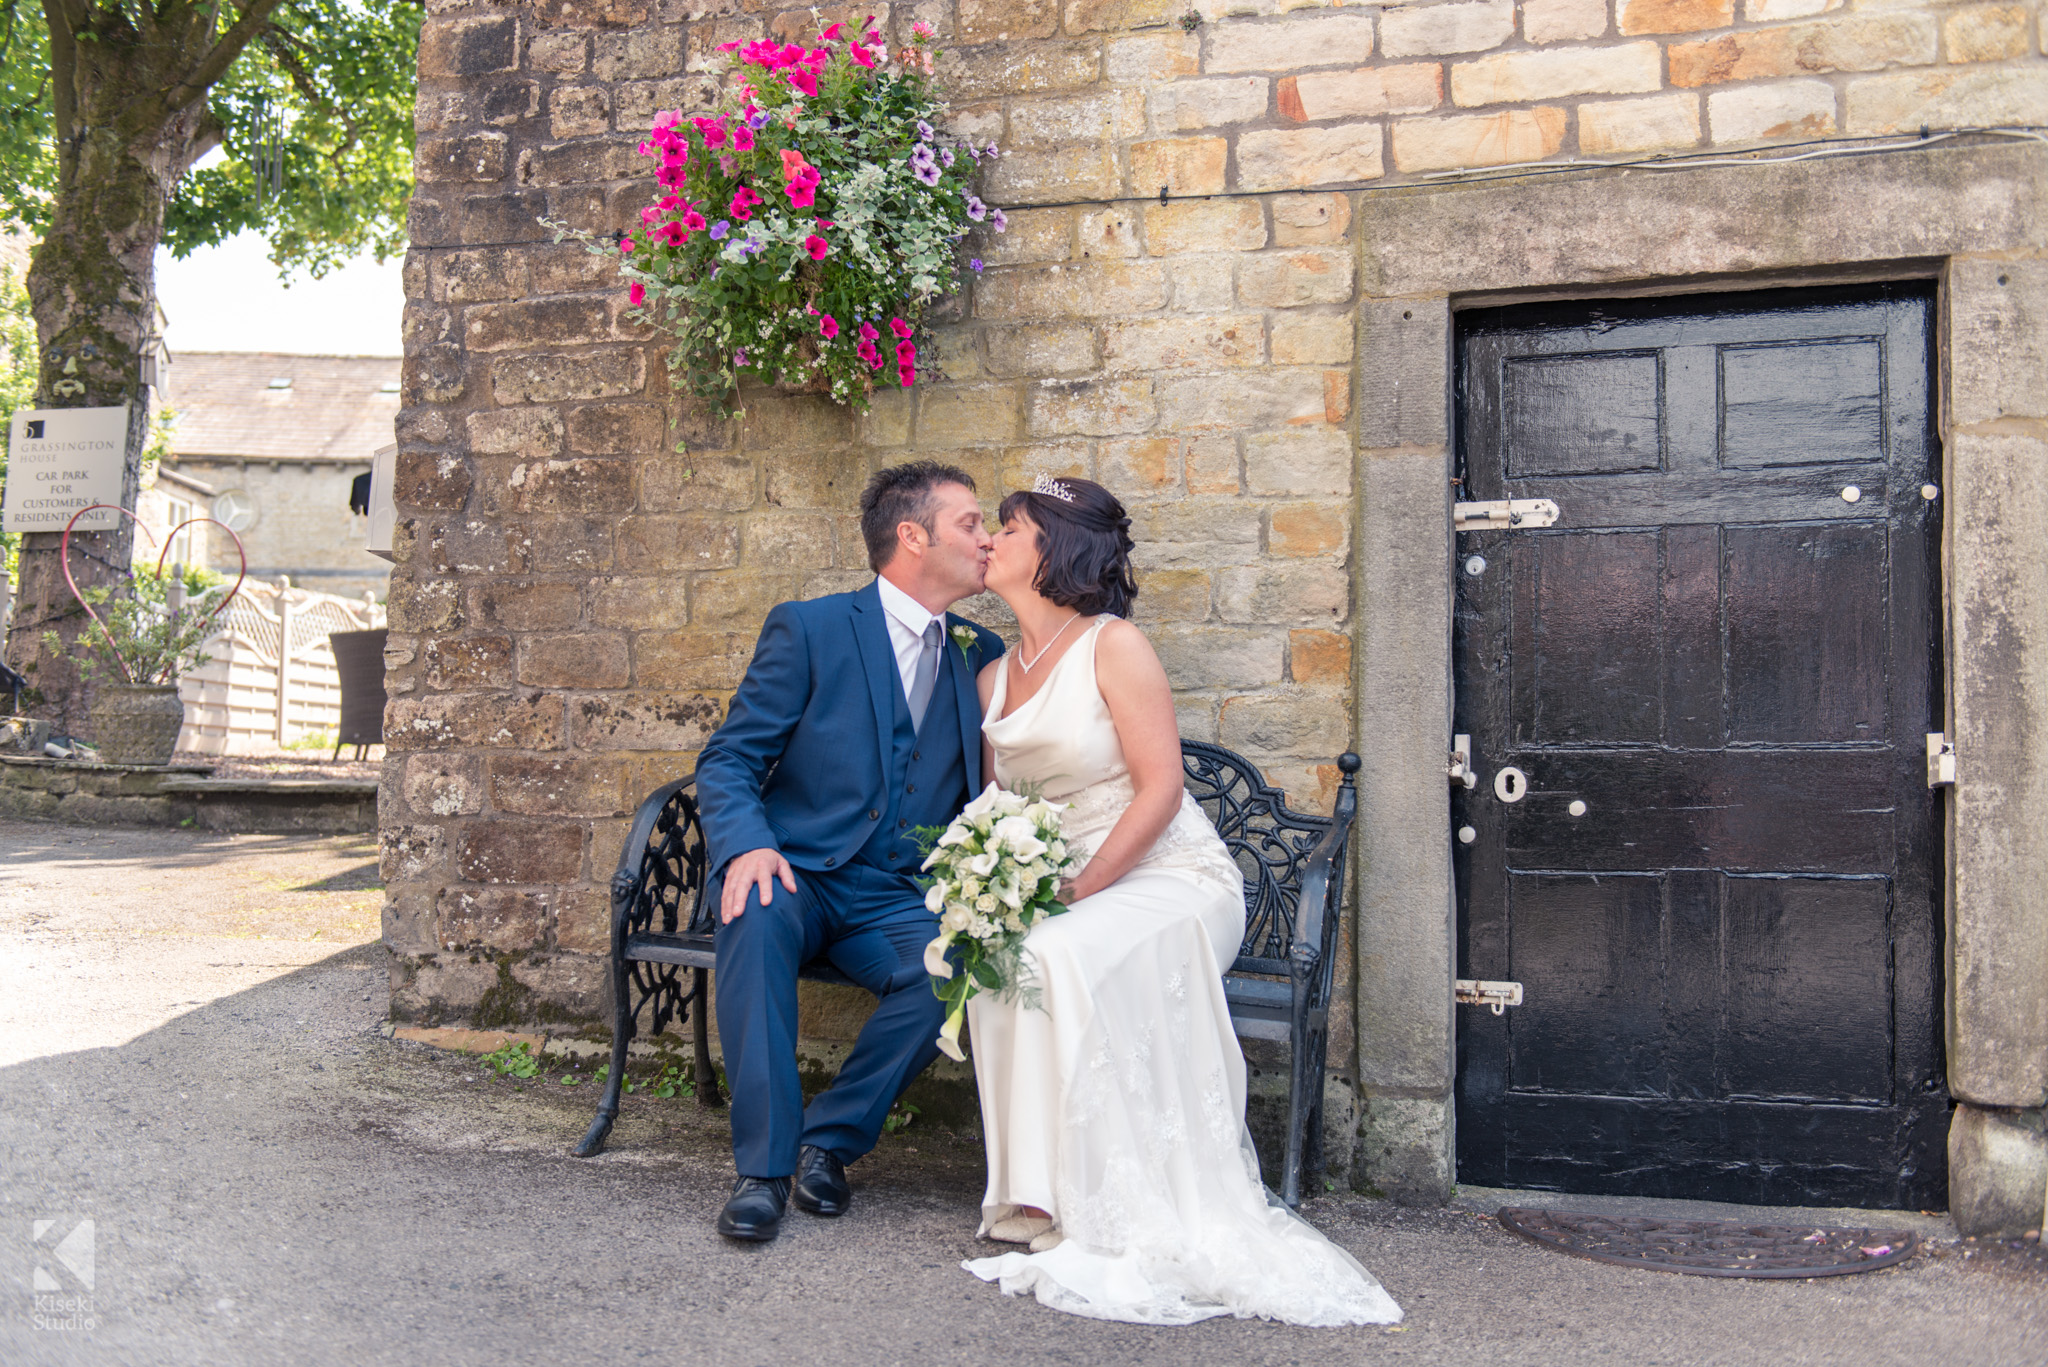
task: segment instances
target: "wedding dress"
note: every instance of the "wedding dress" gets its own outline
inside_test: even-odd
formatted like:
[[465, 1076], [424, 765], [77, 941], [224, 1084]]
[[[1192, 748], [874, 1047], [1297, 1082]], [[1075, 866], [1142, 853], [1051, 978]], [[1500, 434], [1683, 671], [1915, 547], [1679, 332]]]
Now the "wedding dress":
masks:
[[[1235, 957], [1244, 925], [1243, 877], [1199, 806], [1184, 793], [1180, 811], [1146, 856], [1113, 885], [1032, 928], [1026, 943], [1040, 998], [1036, 1008], [977, 995], [968, 1005], [988, 1164], [981, 1233], [1025, 1204], [1050, 1212], [1065, 1240], [1043, 1253], [1012, 1252], [962, 1264], [1009, 1295], [1032, 1292], [1045, 1305], [1084, 1316], [1151, 1324], [1185, 1324], [1225, 1314], [1318, 1325], [1393, 1323], [1403, 1314], [1370, 1272], [1267, 1194], [1244, 1120], [1247, 1072], [1228, 1015], [1220, 974]], [[1115, 728], [1095, 678], [1095, 647], [1105, 616], [1057, 662], [1040, 692], [1003, 717], [1009, 667], [1000, 670], [984, 727], [1002, 786], [1038, 783], [1047, 799], [1071, 803], [1063, 828], [1084, 861], [1114, 826], [1135, 794]]]

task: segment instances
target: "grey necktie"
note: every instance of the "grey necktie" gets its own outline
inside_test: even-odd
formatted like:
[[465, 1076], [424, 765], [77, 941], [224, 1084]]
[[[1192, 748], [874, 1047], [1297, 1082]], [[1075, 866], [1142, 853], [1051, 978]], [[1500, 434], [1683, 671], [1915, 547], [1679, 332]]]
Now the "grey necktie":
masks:
[[928, 625], [922, 636], [922, 643], [908, 697], [908, 704], [914, 731], [920, 729], [934, 691], [942, 642], [941, 626], [938, 619], [933, 619]]

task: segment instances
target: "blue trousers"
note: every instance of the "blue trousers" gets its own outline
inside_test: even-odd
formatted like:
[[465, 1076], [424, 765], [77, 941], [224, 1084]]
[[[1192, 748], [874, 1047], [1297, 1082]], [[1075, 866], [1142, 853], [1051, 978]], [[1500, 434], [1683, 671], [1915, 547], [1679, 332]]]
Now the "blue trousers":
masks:
[[[855, 863], [837, 871], [797, 871], [794, 895], [778, 882], [768, 907], [751, 892], [745, 912], [716, 930], [716, 1013], [729, 1090], [735, 1165], [741, 1175], [782, 1178], [794, 1172], [802, 1145], [816, 1145], [849, 1162], [873, 1149], [887, 1114], [908, 1083], [937, 1056], [936, 1038], [944, 1019], [944, 1005], [933, 992], [922, 961], [923, 949], [937, 933], [936, 920], [924, 906], [923, 894], [907, 876]], [[830, 1087], [804, 1107], [796, 1057], [799, 967], [821, 955], [879, 1001]], [[706, 893], [717, 906], [723, 879]]]

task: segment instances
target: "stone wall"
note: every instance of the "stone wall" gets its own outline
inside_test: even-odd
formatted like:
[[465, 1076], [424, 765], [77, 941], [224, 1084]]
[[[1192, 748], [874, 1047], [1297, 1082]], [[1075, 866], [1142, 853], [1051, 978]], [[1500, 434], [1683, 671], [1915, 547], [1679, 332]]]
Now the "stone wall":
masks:
[[[1183, 31], [1180, 0], [940, 0], [878, 8], [892, 33], [921, 18], [939, 27], [959, 130], [1003, 144], [984, 193], [1010, 210], [1010, 232], [969, 244], [988, 267], [940, 331], [944, 379], [883, 395], [858, 419], [816, 399], [758, 393], [733, 424], [670, 392], [658, 342], [623, 319], [625, 296], [604, 260], [548, 238], [541, 215], [600, 232], [626, 226], [648, 191], [633, 144], [657, 108], [701, 106], [714, 89], [715, 45], [867, 13], [640, 0], [433, 1], [423, 40], [391, 605], [389, 758], [381, 800], [396, 1014], [429, 1022], [466, 1017], [484, 997], [532, 1016], [594, 1019], [605, 1009], [606, 883], [638, 795], [687, 769], [741, 675], [768, 606], [866, 582], [853, 497], [875, 467], [926, 454], [966, 465], [990, 503], [1044, 471], [1096, 477], [1126, 498], [1138, 523], [1145, 624], [1175, 680], [1184, 734], [1247, 751], [1305, 807], [1327, 805], [1339, 750], [1364, 751], [1355, 1021], [1348, 981], [1333, 1024], [1332, 1068], [1364, 1089], [1369, 1179], [1422, 1199], [1449, 1189], [1450, 942], [1443, 766], [1449, 731], [1449, 349], [1452, 292], [1532, 288], [1878, 258], [1753, 251], [1779, 230], [1782, 206], [1750, 196], [1743, 222], [1714, 217], [1746, 172], [1598, 173], [1485, 188], [1485, 213], [1449, 239], [1429, 227], [1465, 190], [1436, 175], [1851, 134], [2042, 121], [2048, 90], [2036, 12], [2025, 6], [1830, 6], [1818, 0], [1544, 0], [1336, 7], [1248, 4]], [[1552, 207], [1525, 219], [1532, 184]], [[1000, 629], [999, 605], [968, 607]]]

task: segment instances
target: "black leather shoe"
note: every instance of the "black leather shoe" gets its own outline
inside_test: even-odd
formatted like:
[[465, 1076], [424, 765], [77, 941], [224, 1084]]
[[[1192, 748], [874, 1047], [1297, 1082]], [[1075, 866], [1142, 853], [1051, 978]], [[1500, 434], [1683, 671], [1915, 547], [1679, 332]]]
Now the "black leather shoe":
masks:
[[718, 1233], [733, 1239], [762, 1242], [773, 1240], [777, 1236], [781, 1219], [785, 1212], [791, 1185], [790, 1178], [766, 1179], [742, 1175], [735, 1182], [732, 1193], [716, 1221]]
[[799, 1208], [818, 1216], [833, 1217], [843, 1214], [850, 1206], [851, 1192], [842, 1163], [832, 1152], [816, 1146], [804, 1146], [801, 1151], [795, 1180], [794, 1201]]

